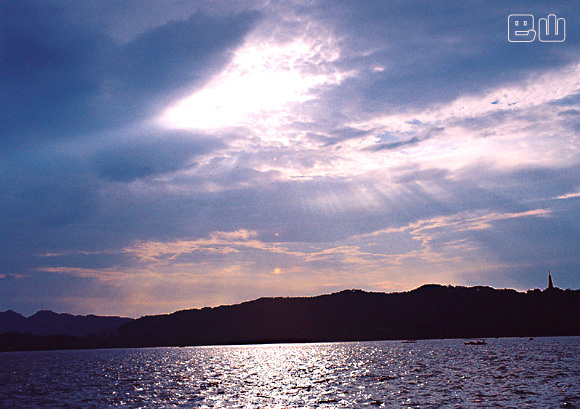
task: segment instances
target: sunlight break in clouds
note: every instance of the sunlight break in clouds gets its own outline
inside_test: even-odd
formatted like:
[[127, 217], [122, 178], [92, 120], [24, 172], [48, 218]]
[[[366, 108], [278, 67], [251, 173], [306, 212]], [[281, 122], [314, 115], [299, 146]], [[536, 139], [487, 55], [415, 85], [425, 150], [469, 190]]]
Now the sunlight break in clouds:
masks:
[[248, 40], [244, 46], [235, 52], [233, 59], [224, 71], [211, 80], [203, 89], [168, 108], [162, 115], [161, 123], [170, 128], [191, 128], [205, 130], [210, 130], [234, 126], [264, 124], [274, 128], [284, 121], [287, 106], [292, 103], [302, 103], [312, 98], [317, 86], [340, 83], [344, 75], [332, 67], [331, 63], [339, 58], [339, 49], [330, 36], [314, 37], [303, 36], [288, 42], [277, 43], [273, 41], [256, 38]]

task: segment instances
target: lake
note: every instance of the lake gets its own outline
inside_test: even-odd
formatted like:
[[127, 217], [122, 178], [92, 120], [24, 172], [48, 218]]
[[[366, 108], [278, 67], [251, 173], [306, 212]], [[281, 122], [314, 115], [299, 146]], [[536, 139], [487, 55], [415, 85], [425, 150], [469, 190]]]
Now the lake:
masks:
[[488, 345], [464, 345], [464, 340], [421, 340], [416, 343], [403, 343], [399, 341], [194, 347], [0, 353], [0, 408], [101, 408], [122, 406], [128, 408], [221, 407], [283, 407], [492, 408], [580, 408], [580, 337], [530, 339], [523, 338], [488, 339]]

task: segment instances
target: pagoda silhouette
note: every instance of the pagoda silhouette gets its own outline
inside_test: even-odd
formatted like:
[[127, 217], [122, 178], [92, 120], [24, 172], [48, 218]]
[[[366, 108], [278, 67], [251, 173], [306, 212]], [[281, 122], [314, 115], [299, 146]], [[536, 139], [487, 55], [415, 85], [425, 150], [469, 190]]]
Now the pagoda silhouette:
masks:
[[548, 276], [548, 287], [544, 290], [548, 293], [553, 294], [559, 293], [563, 291], [561, 288], [554, 286], [551, 274], [551, 272], [549, 269]]

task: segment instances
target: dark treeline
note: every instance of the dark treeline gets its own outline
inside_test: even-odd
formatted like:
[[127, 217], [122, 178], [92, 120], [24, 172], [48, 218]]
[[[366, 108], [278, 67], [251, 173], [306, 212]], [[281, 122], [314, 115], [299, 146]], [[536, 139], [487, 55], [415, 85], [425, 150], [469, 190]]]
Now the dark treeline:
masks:
[[113, 336], [69, 337], [60, 341], [55, 338], [10, 333], [0, 335], [0, 350], [122, 347], [170, 346], [295, 342], [383, 340], [408, 339], [511, 337], [580, 335], [580, 290], [532, 290], [524, 293], [505, 289], [500, 290], [487, 287], [457, 287], [434, 285], [426, 285], [409, 292], [385, 294], [351, 290], [316, 297], [264, 298], [235, 305], [178, 311], [172, 314], [145, 317], [122, 324]]

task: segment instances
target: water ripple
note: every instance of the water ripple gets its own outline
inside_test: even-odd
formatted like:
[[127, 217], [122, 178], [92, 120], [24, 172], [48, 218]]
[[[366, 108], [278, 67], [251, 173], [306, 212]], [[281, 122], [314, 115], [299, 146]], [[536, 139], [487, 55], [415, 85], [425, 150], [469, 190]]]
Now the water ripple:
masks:
[[0, 408], [97, 408], [121, 406], [127, 408], [173, 408], [177, 407], [206, 408], [301, 407], [322, 408], [336, 407], [387, 408], [577, 408], [580, 404], [580, 337], [563, 338], [537, 338], [533, 342], [526, 339], [493, 339], [483, 346], [465, 346], [461, 340], [421, 341], [410, 345], [397, 342], [369, 342], [207, 347], [6, 353], [0, 354]]

